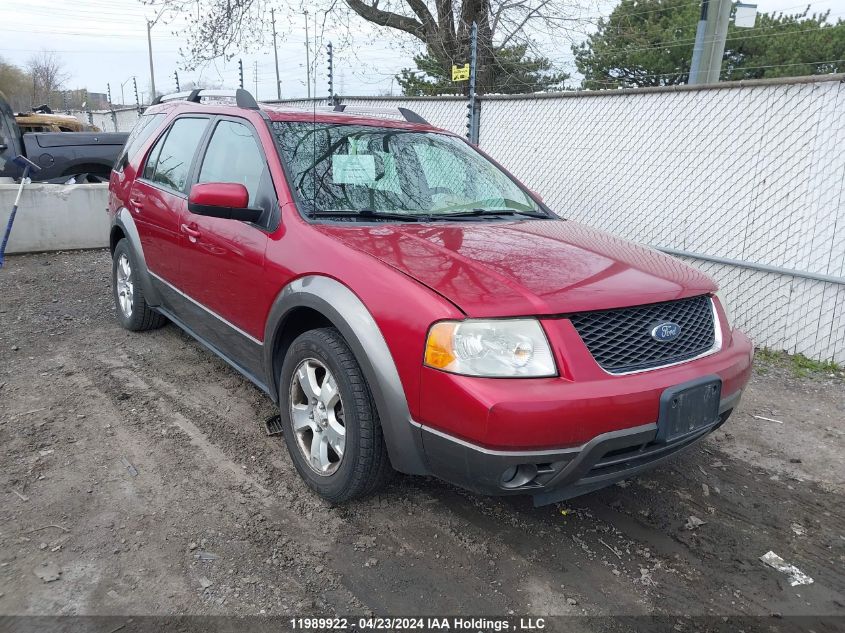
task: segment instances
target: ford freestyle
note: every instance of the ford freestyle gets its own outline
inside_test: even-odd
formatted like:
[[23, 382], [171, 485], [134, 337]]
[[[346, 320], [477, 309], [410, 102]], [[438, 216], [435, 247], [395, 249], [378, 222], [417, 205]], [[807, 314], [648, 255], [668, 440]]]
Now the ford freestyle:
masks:
[[173, 95], [147, 109], [128, 139], [111, 175], [109, 204], [114, 297], [118, 322], [129, 330], [149, 330], [172, 321], [252, 381], [279, 405], [285, 443], [297, 470], [311, 488], [334, 503], [374, 492], [390, 470], [434, 476], [483, 494], [528, 494], [539, 506], [588, 492], [650, 468], [699, 440], [724, 423], [738, 403], [751, 371], [753, 349], [748, 337], [734, 328], [711, 279], [678, 260], [560, 217], [493, 160], [456, 135], [432, 127], [412, 111], [364, 112], [342, 107], [297, 110], [257, 104], [247, 91], [195, 91]]

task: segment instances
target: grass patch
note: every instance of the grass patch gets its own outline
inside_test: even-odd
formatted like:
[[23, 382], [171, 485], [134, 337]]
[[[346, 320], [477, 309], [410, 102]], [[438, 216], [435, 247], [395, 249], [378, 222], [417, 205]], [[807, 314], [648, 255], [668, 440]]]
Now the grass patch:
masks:
[[789, 354], [783, 351], [778, 351], [765, 348], [757, 348], [755, 355], [755, 361], [759, 374], [768, 374], [768, 367], [774, 366], [789, 369], [796, 377], [827, 377], [834, 374], [845, 378], [845, 368], [833, 361], [820, 361], [808, 358], [802, 354]]

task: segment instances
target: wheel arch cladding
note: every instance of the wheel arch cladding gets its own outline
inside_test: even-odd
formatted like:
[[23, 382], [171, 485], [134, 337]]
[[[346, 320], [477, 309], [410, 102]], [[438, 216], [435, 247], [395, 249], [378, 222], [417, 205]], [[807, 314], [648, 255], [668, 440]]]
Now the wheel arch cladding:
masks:
[[364, 304], [348, 287], [333, 279], [319, 275], [311, 275], [294, 280], [281, 291], [270, 310], [265, 329], [263, 365], [273, 399], [278, 400], [279, 376], [282, 361], [279, 357], [299, 334], [310, 329], [329, 326], [335, 327], [343, 336], [356, 358], [368, 383], [375, 402], [392, 466], [397, 470], [410, 474], [427, 474], [419, 431], [413, 426], [404, 390], [388, 346], [376, 322]]

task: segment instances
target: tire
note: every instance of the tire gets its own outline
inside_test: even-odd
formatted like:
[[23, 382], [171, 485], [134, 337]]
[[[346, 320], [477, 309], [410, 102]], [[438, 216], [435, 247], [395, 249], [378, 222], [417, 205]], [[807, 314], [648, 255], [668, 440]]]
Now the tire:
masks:
[[[167, 322], [166, 318], [147, 305], [139, 279], [139, 273], [136, 261], [126, 238], [119, 241], [114, 251], [112, 271], [112, 289], [118, 323], [124, 328], [131, 331], [142, 331], [160, 328]], [[124, 262], [128, 267], [128, 276], [124, 267]], [[126, 300], [128, 294], [128, 305]]]
[[[331, 503], [340, 503], [371, 494], [383, 485], [390, 470], [389, 460], [372, 395], [359, 365], [347, 343], [335, 328], [321, 328], [302, 333], [289, 347], [282, 366], [279, 384], [279, 399], [284, 439], [296, 469], [309, 487]], [[304, 392], [300, 369], [307, 374], [313, 369], [313, 377], [320, 388], [318, 396], [328, 401], [327, 393], [333, 393], [331, 387], [326, 387], [327, 378], [333, 378], [340, 405], [330, 403], [320, 411], [319, 404], [311, 406], [312, 417], [308, 418], [303, 402], [310, 400]], [[326, 453], [330, 463], [324, 470], [322, 444], [317, 459], [307, 457], [315, 455], [314, 446], [318, 438], [325, 439]], [[344, 431], [342, 457], [332, 448], [342, 422]], [[322, 375], [322, 385], [320, 366], [326, 371]]]

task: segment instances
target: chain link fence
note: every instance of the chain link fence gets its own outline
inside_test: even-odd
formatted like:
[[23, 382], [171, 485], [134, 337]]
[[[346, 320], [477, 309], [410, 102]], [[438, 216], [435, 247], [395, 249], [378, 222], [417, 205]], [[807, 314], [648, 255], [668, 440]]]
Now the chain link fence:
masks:
[[680, 256], [715, 278], [727, 296], [736, 324], [750, 334], [757, 344], [823, 360], [845, 361], [845, 151], [845, 87], [842, 75], [823, 79], [729, 84], [704, 89], [676, 88], [612, 92], [586, 92], [554, 97], [510, 98], [490, 97], [483, 102], [480, 145], [546, 198], [547, 202], [561, 215]]

